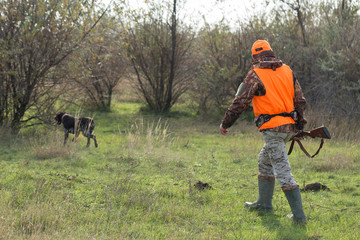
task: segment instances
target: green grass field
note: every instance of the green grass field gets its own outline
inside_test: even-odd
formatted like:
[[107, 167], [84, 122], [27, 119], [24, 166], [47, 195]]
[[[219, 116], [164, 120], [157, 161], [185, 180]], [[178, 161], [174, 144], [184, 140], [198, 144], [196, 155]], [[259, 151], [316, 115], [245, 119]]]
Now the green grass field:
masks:
[[[297, 146], [290, 157], [293, 174], [300, 185], [319, 182], [329, 187], [331, 191], [307, 192], [302, 193], [304, 209], [308, 222], [306, 226], [294, 225], [286, 216], [291, 210], [277, 182], [273, 202], [275, 212], [263, 214], [244, 210], [244, 201], [257, 201], [257, 157], [264, 141], [253, 124], [240, 121], [230, 129], [228, 136], [220, 135], [218, 129], [221, 118], [201, 119], [189, 111], [179, 110], [162, 117], [151, 114], [139, 112], [141, 104], [121, 102], [115, 104], [111, 112], [82, 112], [95, 117], [96, 127], [95, 131], [100, 146], [96, 150], [92, 141], [90, 148], [86, 148], [86, 139], [82, 136], [75, 144], [70, 141], [64, 148], [62, 127], [44, 126], [35, 130], [27, 130], [17, 136], [10, 136], [3, 130], [0, 142], [0, 239], [360, 239], [360, 142], [336, 139], [326, 142], [319, 156], [309, 160]], [[318, 146], [319, 140], [307, 140], [303, 143], [313, 153]], [[201, 191], [193, 186], [199, 181], [207, 183], [213, 188]], [[330, 131], [337, 131], [334, 126]]]

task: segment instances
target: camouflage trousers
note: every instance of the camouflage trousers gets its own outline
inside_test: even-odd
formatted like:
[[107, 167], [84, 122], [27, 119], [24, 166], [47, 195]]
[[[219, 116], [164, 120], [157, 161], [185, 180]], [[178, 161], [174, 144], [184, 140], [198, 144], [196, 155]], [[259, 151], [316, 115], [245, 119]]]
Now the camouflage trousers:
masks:
[[298, 186], [291, 172], [291, 169], [287, 154], [287, 152], [285, 144], [293, 137], [294, 133], [283, 133], [279, 132], [263, 131], [263, 136], [265, 143], [259, 155], [258, 163], [259, 173], [259, 179], [262, 175], [262, 177], [270, 179], [277, 179], [284, 191], [289, 187], [292, 188]]

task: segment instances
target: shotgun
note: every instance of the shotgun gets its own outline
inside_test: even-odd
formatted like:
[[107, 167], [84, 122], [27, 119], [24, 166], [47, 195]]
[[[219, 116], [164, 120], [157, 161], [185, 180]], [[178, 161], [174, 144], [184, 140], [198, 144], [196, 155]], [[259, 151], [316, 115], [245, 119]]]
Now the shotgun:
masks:
[[318, 138], [327, 139], [331, 139], [331, 136], [327, 128], [323, 126], [316, 128], [310, 131], [301, 131], [297, 133], [294, 137], [301, 137], [308, 136], [312, 138]]
[[[292, 139], [291, 138], [292, 142], [289, 149], [288, 154], [289, 155], [291, 154], [295, 141], [298, 143], [301, 149], [309, 158], [313, 158], [314, 157], [319, 153], [321, 148], [322, 148], [324, 141], [324, 139], [331, 139], [331, 136], [327, 128], [323, 126], [322, 126], [309, 131], [299, 131]], [[312, 138], [321, 138], [321, 142], [319, 147], [316, 153], [312, 155], [309, 154], [303, 146], [301, 142], [300, 141], [304, 136], [308, 136]]]

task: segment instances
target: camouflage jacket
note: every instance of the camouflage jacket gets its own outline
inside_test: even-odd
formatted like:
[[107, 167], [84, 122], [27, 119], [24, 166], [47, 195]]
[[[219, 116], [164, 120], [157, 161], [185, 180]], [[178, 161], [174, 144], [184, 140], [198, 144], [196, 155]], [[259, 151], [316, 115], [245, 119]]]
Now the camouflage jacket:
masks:
[[[254, 96], [262, 96], [266, 94], [266, 90], [265, 87], [257, 75], [254, 70], [250, 70], [247, 75], [243, 82], [245, 87], [242, 91], [240, 95], [237, 94], [231, 105], [226, 112], [224, 117], [222, 121], [222, 127], [226, 129], [232, 126], [239, 117], [241, 113], [247, 109], [250, 105]], [[306, 107], [306, 101], [303, 95], [301, 87], [294, 74], [293, 73], [294, 89], [294, 107], [298, 114], [299, 126], [300, 130], [307, 122], [304, 115], [305, 105]], [[273, 57], [266, 57], [261, 59], [261, 61], [254, 62], [251, 69], [258, 68], [276, 68], [282, 66], [282, 61]], [[272, 128], [267, 130], [279, 132], [296, 132], [295, 124], [288, 124]]]

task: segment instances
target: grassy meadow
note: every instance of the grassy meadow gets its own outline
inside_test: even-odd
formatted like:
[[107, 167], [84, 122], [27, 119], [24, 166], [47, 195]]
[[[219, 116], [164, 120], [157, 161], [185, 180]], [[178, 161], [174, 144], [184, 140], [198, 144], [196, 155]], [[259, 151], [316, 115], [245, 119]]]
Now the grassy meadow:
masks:
[[[117, 101], [110, 112], [94, 112], [83, 110], [80, 115], [94, 116], [96, 125], [95, 132], [100, 148], [95, 148], [92, 140], [90, 148], [86, 148], [86, 138], [80, 137], [76, 143], [70, 141], [64, 148], [62, 127], [48, 126], [25, 130], [17, 136], [9, 136], [3, 128], [0, 139], [0, 239], [292, 239], [360, 239], [360, 142], [338, 137], [326, 142], [319, 156], [309, 160], [296, 145], [290, 161], [295, 178], [300, 185], [318, 182], [329, 187], [330, 191], [302, 192], [304, 210], [309, 222], [304, 226], [295, 225], [286, 217], [291, 211], [277, 181], [273, 202], [275, 212], [263, 214], [244, 210], [244, 201], [257, 201], [257, 156], [263, 144], [262, 137], [253, 124], [240, 120], [230, 130], [228, 136], [220, 135], [218, 129], [221, 118], [201, 118], [183, 106], [176, 106], [173, 112], [162, 117], [140, 111], [142, 105], [138, 103]], [[329, 129], [335, 136], [350, 130], [340, 124], [330, 124]], [[307, 139], [304, 143], [311, 153], [317, 149], [319, 141]], [[211, 189], [198, 190], [194, 185], [199, 181], [210, 184]]]

